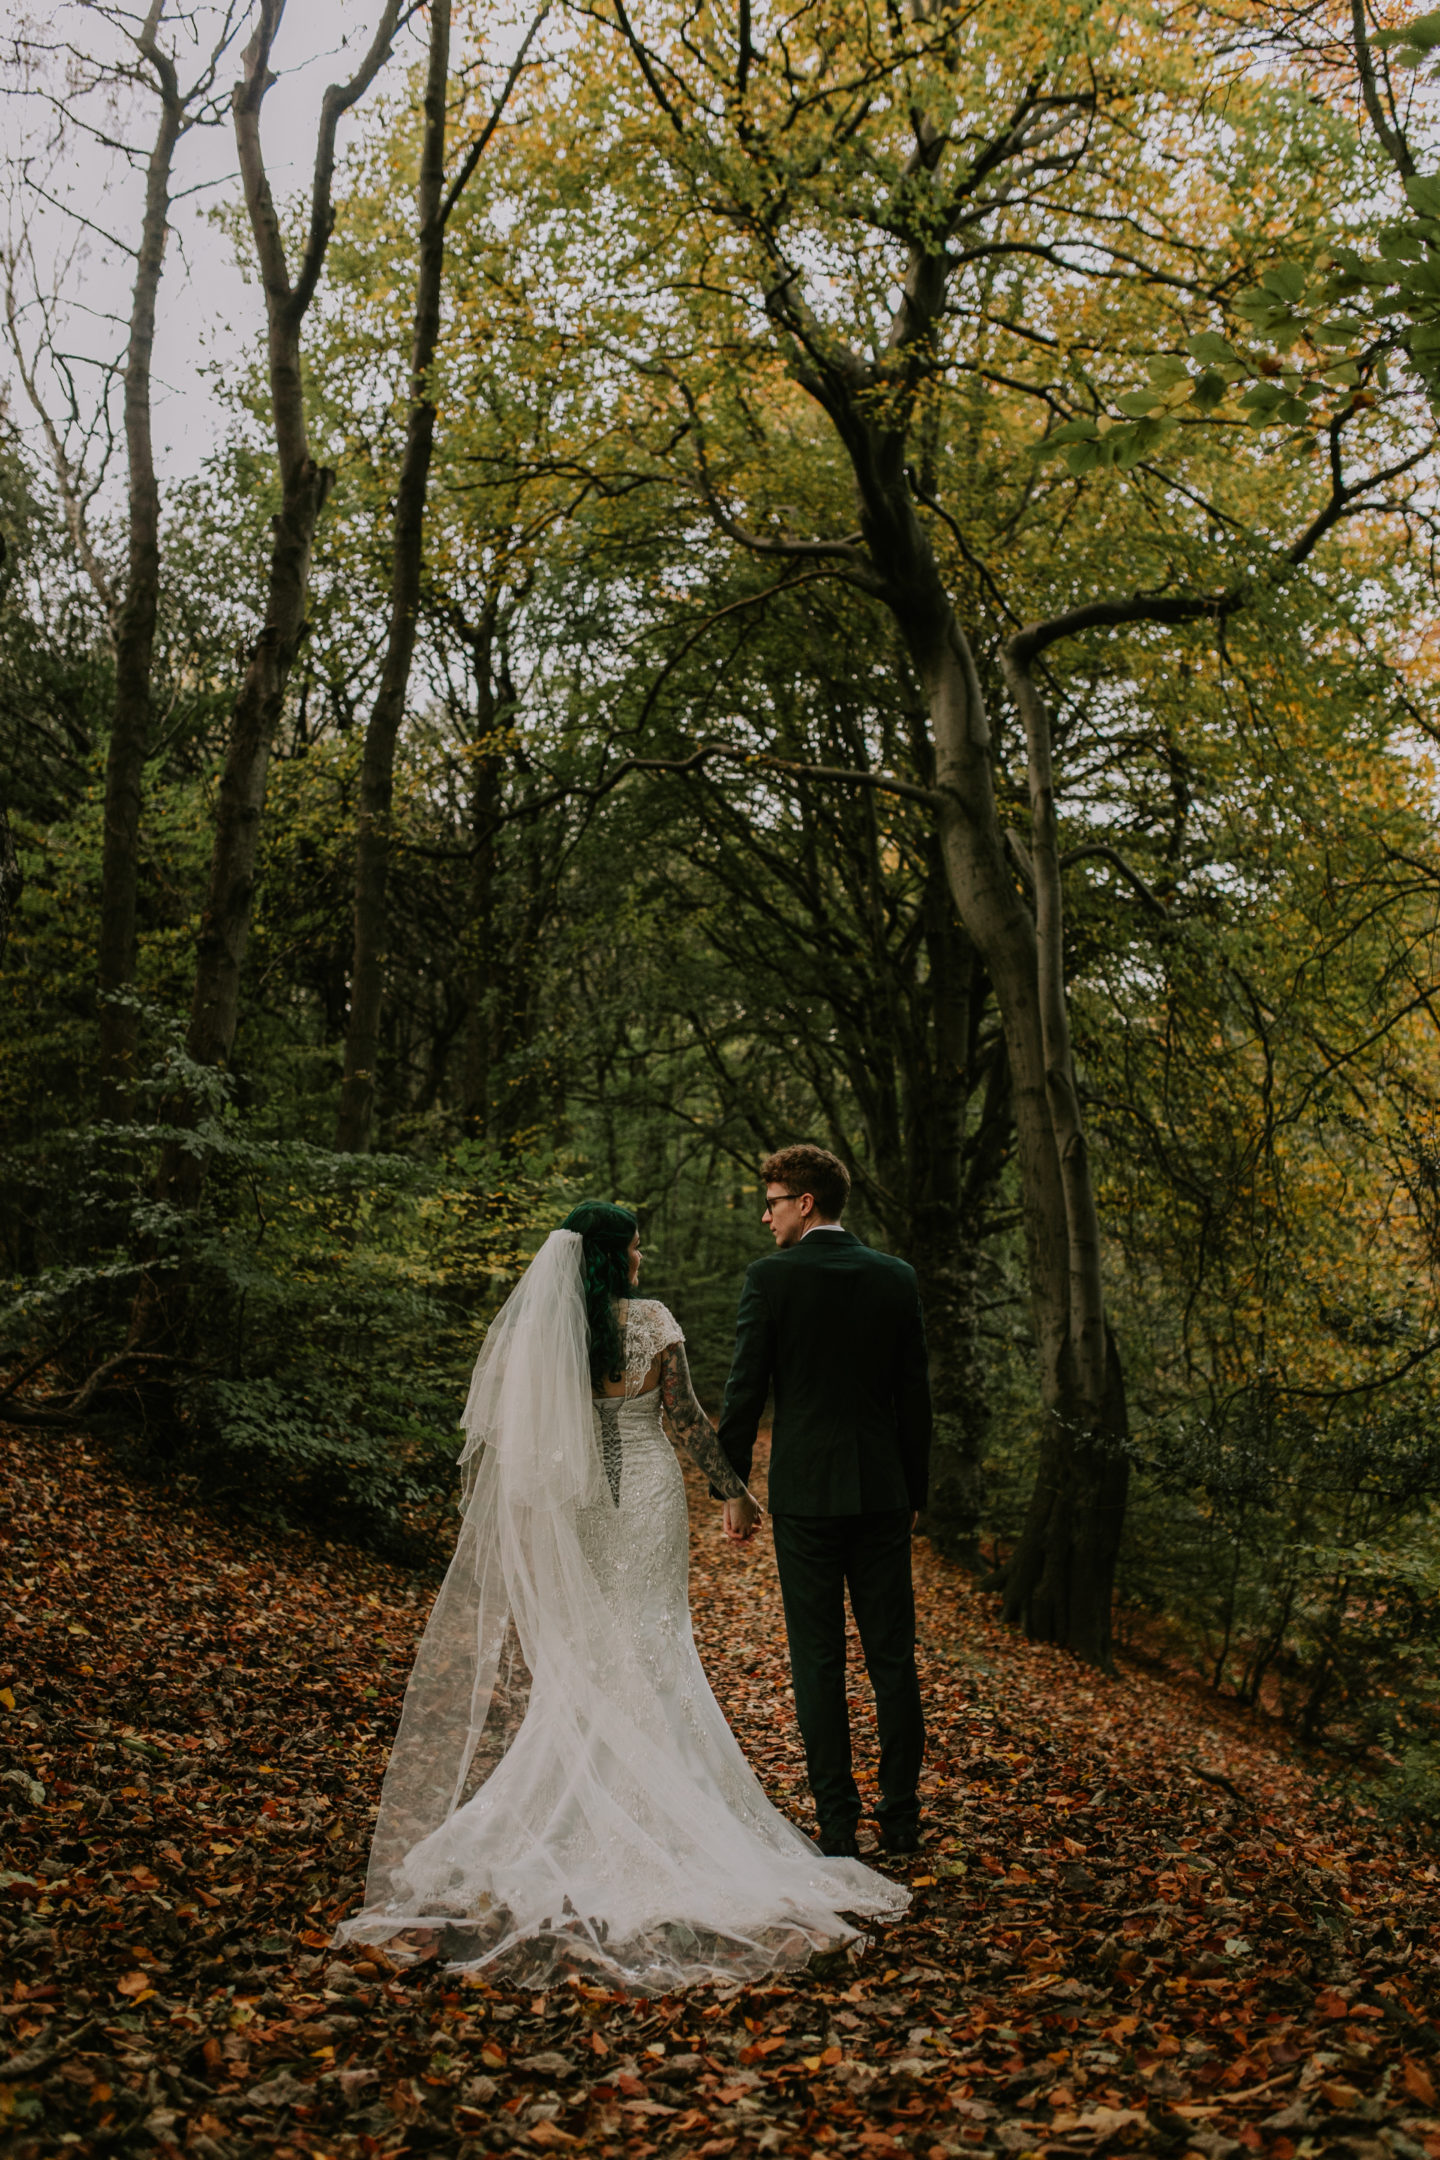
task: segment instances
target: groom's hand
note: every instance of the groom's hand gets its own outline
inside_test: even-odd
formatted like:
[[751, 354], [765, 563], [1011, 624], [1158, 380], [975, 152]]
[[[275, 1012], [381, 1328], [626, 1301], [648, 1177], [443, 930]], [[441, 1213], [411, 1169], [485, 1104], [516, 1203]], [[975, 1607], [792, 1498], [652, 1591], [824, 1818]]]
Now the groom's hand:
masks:
[[733, 1542], [748, 1542], [754, 1535], [762, 1516], [762, 1511], [750, 1496], [746, 1494], [726, 1501], [723, 1520], [725, 1535]]

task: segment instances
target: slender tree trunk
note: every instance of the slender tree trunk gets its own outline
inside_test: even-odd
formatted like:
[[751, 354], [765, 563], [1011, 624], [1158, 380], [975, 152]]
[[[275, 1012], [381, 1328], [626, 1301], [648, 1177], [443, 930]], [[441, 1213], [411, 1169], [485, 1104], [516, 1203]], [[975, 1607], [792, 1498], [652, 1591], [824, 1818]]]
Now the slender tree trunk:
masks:
[[361, 772], [355, 872], [350, 1008], [335, 1146], [343, 1152], [363, 1152], [371, 1140], [383, 991], [395, 752], [406, 701], [416, 640], [423, 557], [425, 508], [436, 418], [432, 372], [439, 336], [444, 246], [444, 165], [450, 33], [450, 0], [431, 0], [424, 138], [420, 173], [418, 274], [409, 386], [410, 406], [394, 516], [387, 643], [380, 681], [367, 728]]
[[172, 63], [156, 44], [164, 0], [153, 0], [140, 45], [155, 70], [161, 99], [160, 120], [147, 168], [145, 207], [136, 264], [124, 382], [124, 421], [128, 468], [128, 552], [126, 586], [116, 623], [114, 700], [106, 772], [98, 950], [100, 1107], [102, 1118], [126, 1115], [137, 1039], [137, 1019], [124, 998], [134, 980], [142, 786], [150, 733], [152, 665], [160, 582], [160, 500], [154, 464], [151, 416], [151, 375], [157, 295], [163, 268], [174, 152], [185, 125], [185, 112]]
[[[286, 0], [262, 0], [232, 102], [246, 204], [265, 293], [270, 400], [281, 486], [281, 508], [273, 526], [265, 623], [253, 646], [232, 714], [219, 795], [205, 908], [198, 943], [186, 1050], [193, 1064], [216, 1070], [228, 1065], [236, 1031], [240, 980], [251, 922], [256, 861], [269, 761], [290, 673], [304, 629], [313, 539], [333, 477], [310, 454], [301, 368], [301, 328], [321, 274], [333, 223], [331, 201], [337, 121], [364, 93], [389, 55], [402, 0], [385, 0], [375, 38], [349, 83], [327, 89], [322, 105], [306, 248], [293, 282], [264, 163], [259, 130], [263, 100], [274, 79], [269, 63]], [[161, 1150], [159, 1193], [185, 1211], [197, 1205], [203, 1182], [203, 1156], [178, 1136]], [[169, 1317], [153, 1280], [143, 1285], [132, 1320], [132, 1341], [152, 1339]], [[201, 1104], [189, 1088], [169, 1108], [170, 1122], [181, 1129], [196, 1122]]]
[[23, 891], [23, 876], [16, 852], [8, 815], [4, 805], [0, 803], [0, 962], [3, 962], [11, 924]]
[[[16, 851], [7, 808], [4, 801], [0, 799], [0, 964], [3, 964], [10, 928], [23, 891], [23, 875]], [[0, 532], [0, 572], [4, 569], [9, 551], [4, 535]], [[4, 599], [5, 581], [0, 578], [0, 603]]]
[[[988, 1102], [976, 1122], [970, 1115], [981, 1076], [977, 1068], [979, 1013], [986, 987], [969, 938], [958, 923], [936, 846], [926, 893], [926, 947], [931, 1010], [930, 1055], [909, 1152], [914, 1197], [910, 1256], [920, 1278], [930, 1352], [935, 1445], [926, 1530], [942, 1549], [968, 1567], [979, 1566], [983, 1499], [983, 1455], [988, 1416], [979, 1357], [978, 1327], [980, 1198], [997, 1177], [1004, 1158], [1008, 1122], [987, 1116]], [[977, 1155], [975, 1176], [966, 1180], [967, 1141]]]
[[[289, 676], [303, 634], [313, 538], [333, 477], [308, 458], [290, 478], [275, 529], [269, 573], [265, 626], [254, 644], [233, 712], [218, 795], [208, 887], [200, 928], [186, 1051], [193, 1063], [218, 1070], [228, 1063], [237, 1026], [240, 983], [253, 909], [256, 861], [271, 751], [281, 716]], [[165, 1149], [162, 1185], [181, 1206], [194, 1207], [203, 1177], [200, 1156], [178, 1141]]]
[[477, 698], [476, 726], [471, 761], [469, 815], [471, 838], [467, 917], [464, 950], [466, 1015], [462, 1070], [462, 1111], [468, 1131], [478, 1139], [491, 1133], [499, 984], [495, 915], [502, 763], [495, 735], [497, 708], [493, 668], [495, 602], [488, 601], [477, 629], [468, 636]]
[[1067, 1325], [1054, 1405], [1025, 1526], [1006, 1579], [1006, 1610], [1042, 1638], [1064, 1642], [1101, 1665], [1111, 1661], [1111, 1602], [1129, 1480], [1128, 1431], [1123, 1375], [1117, 1347], [1105, 1319], [1098, 1210], [1075, 1078], [1064, 980], [1063, 905], [1052, 764], [1050, 718], [1031, 676], [1011, 646], [1005, 653], [1006, 676], [1026, 734], [1031, 808], [1031, 856], [1036, 902], [1036, 990], [1046, 1106], [1063, 1196], [1068, 1276]]

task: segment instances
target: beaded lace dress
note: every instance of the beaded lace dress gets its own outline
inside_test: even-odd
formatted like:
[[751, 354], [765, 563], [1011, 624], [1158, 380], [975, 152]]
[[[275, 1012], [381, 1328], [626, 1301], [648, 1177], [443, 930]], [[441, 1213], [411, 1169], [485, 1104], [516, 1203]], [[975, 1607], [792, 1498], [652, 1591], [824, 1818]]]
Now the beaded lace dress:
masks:
[[[689, 1410], [671, 1416], [716, 1488], [744, 1491], [694, 1402], [683, 1361], [683, 1333], [665, 1306], [633, 1299], [624, 1317], [625, 1394], [612, 1400], [591, 1397], [577, 1259], [556, 1231], [529, 1271], [530, 1304], [555, 1321], [568, 1354], [554, 1373], [555, 1326], [480, 1361], [466, 1426], [484, 1430], [455, 1561], [433, 1610], [407, 1696], [372, 1850], [366, 1908], [338, 1931], [529, 1984], [579, 1970], [612, 1985], [650, 1994], [704, 1980], [756, 1979], [853, 1940], [856, 1918], [898, 1915], [908, 1892], [858, 1862], [824, 1857], [765, 1797], [707, 1681], [694, 1643], [688, 1602], [688, 1509], [681, 1470], [663, 1428], [656, 1363], [677, 1354]], [[518, 1419], [548, 1415], [550, 1423], [521, 1434]]]

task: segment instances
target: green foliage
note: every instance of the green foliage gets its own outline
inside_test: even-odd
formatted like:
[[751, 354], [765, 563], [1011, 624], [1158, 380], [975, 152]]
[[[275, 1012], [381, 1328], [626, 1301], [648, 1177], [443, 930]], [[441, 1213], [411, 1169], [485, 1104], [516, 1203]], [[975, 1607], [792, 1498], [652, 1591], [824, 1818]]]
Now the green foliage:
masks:
[[53, 1131], [45, 1137], [43, 1187], [30, 1148], [12, 1149], [4, 1161], [7, 1184], [30, 1195], [29, 1241], [52, 1259], [12, 1285], [0, 1318], [0, 1347], [19, 1357], [39, 1343], [84, 1340], [88, 1361], [123, 1356], [136, 1297], [169, 1300], [167, 1333], [129, 1361], [129, 1385], [146, 1407], [150, 1451], [198, 1476], [215, 1495], [260, 1514], [307, 1517], [370, 1536], [394, 1531], [414, 1505], [448, 1489], [457, 1448], [454, 1431], [483, 1324], [552, 1209], [542, 1170], [498, 1158], [495, 1150], [464, 1142], [441, 1159], [340, 1156], [305, 1141], [274, 1139], [213, 1072], [197, 1071], [173, 1048], [150, 1073], [146, 1091], [160, 1110], [180, 1089], [209, 1106], [184, 1138], [208, 1163], [203, 1204], [193, 1212], [154, 1199], [154, 1167], [171, 1127], [159, 1122]]
[[1127, 1569], [1129, 1593], [1143, 1606], [1180, 1618], [1191, 1631], [1213, 1686], [1232, 1686], [1245, 1702], [1271, 1702], [1309, 1741], [1326, 1731], [1359, 1747], [1413, 1742], [1440, 1673], [1440, 1554], [1434, 1539], [1434, 1509], [1440, 1493], [1440, 1448], [1427, 1395], [1315, 1416], [1264, 1386], [1233, 1399], [1212, 1424], [1183, 1423], [1155, 1432], [1144, 1449], [1150, 1491], [1131, 1530]]

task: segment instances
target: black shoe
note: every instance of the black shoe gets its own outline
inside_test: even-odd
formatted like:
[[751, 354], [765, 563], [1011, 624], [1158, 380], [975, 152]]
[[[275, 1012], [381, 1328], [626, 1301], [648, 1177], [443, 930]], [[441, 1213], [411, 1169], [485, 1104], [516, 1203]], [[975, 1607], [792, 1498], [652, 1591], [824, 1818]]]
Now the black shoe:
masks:
[[851, 1830], [839, 1830], [829, 1831], [822, 1829], [817, 1832], [817, 1843], [822, 1854], [826, 1857], [856, 1859], [860, 1857], [855, 1832]]
[[922, 1848], [918, 1821], [889, 1825], [881, 1823], [881, 1837], [884, 1850], [888, 1853], [898, 1855], [914, 1855]]

